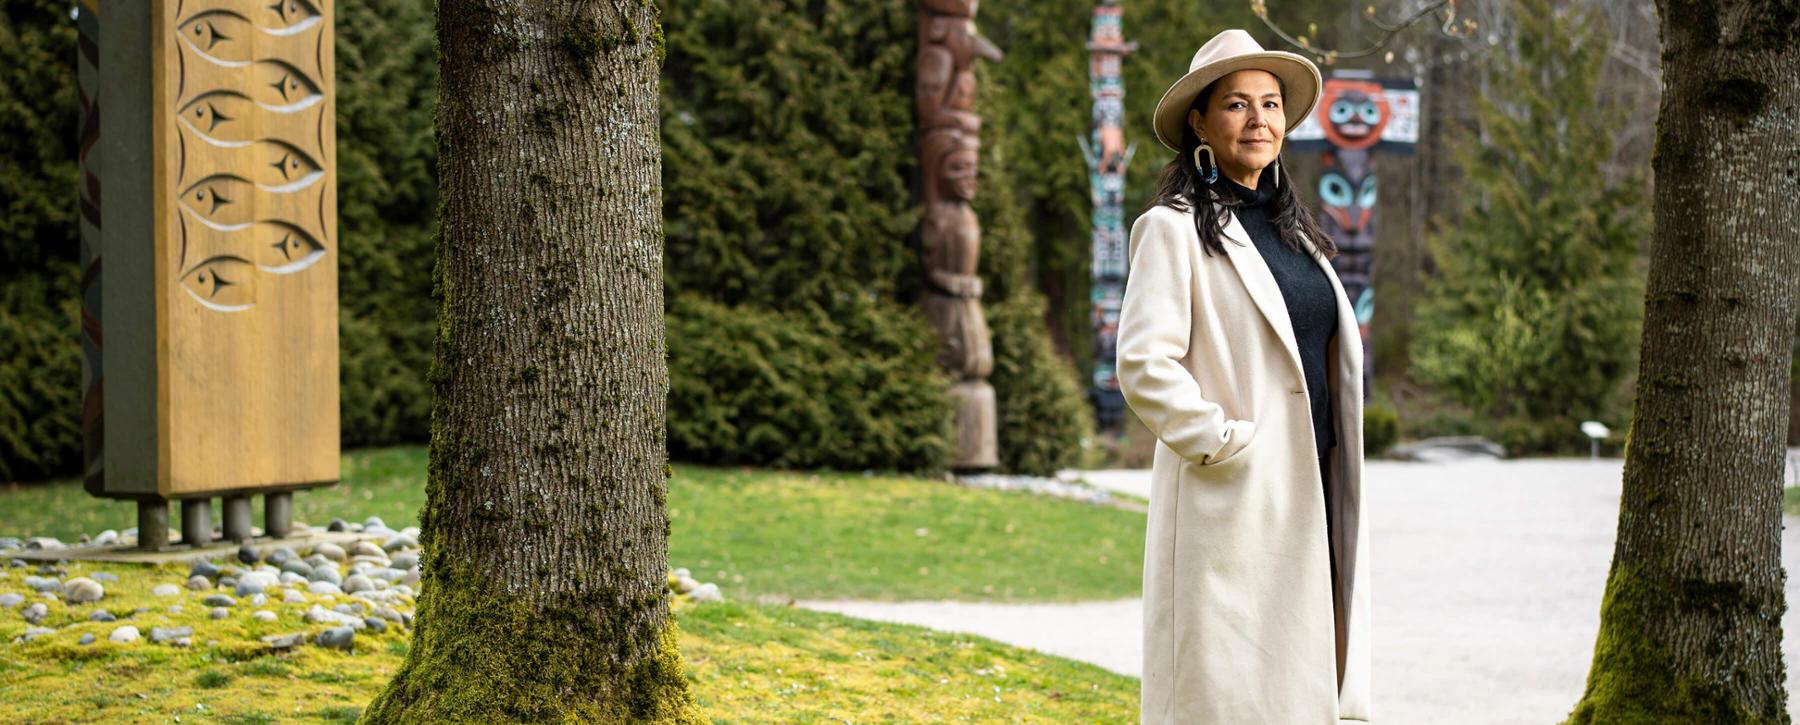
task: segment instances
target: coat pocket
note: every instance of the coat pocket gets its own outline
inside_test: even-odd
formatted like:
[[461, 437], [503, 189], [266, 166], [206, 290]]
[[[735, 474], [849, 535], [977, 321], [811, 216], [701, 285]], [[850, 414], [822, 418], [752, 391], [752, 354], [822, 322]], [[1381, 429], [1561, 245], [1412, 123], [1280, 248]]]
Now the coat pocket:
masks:
[[1227, 423], [1230, 433], [1225, 443], [1218, 452], [1198, 462], [1197, 465], [1203, 468], [1211, 468], [1221, 466], [1243, 457], [1241, 454], [1251, 445], [1256, 435], [1257, 427], [1252, 420], [1232, 420]]

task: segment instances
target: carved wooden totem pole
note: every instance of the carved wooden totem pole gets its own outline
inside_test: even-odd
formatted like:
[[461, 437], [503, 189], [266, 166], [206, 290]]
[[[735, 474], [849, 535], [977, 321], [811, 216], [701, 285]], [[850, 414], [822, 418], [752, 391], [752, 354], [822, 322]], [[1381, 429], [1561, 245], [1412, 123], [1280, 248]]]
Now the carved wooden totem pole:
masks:
[[1411, 154], [1418, 135], [1418, 91], [1411, 80], [1375, 80], [1365, 71], [1338, 71], [1324, 82], [1317, 110], [1289, 136], [1288, 148], [1298, 151], [1322, 151], [1322, 168], [1319, 184], [1321, 229], [1336, 241], [1340, 254], [1332, 260], [1357, 317], [1364, 355], [1363, 386], [1365, 401], [1371, 399], [1373, 388], [1373, 368], [1371, 323], [1374, 306], [1373, 270], [1377, 192], [1373, 153], [1377, 151]]
[[980, 225], [971, 205], [977, 190], [980, 118], [974, 112], [976, 92], [975, 59], [1001, 60], [1002, 53], [976, 30], [973, 19], [979, 0], [921, 0], [918, 24], [916, 111], [918, 119], [924, 204], [920, 237], [927, 284], [922, 303], [927, 317], [941, 339], [940, 361], [956, 378], [951, 390], [956, 409], [957, 445], [951, 461], [952, 468], [962, 470], [991, 468], [997, 464], [996, 406], [993, 388], [986, 380], [993, 367], [991, 340], [981, 305], [982, 283], [977, 274], [980, 249]]
[[1136, 50], [1137, 44], [1123, 40], [1122, 11], [1117, 0], [1104, 0], [1093, 10], [1090, 39], [1090, 92], [1093, 103], [1090, 136], [1077, 137], [1090, 171], [1090, 186], [1094, 208], [1092, 226], [1091, 314], [1094, 327], [1094, 367], [1089, 393], [1100, 429], [1114, 431], [1122, 429], [1125, 405], [1115, 369], [1118, 322], [1127, 273], [1127, 236], [1122, 205], [1126, 170], [1135, 152], [1135, 145], [1124, 142], [1122, 58]]
[[239, 541], [251, 537], [251, 494], [265, 494], [265, 527], [270, 535], [285, 536], [291, 519], [291, 490], [336, 483], [339, 473], [335, 159], [332, 0], [145, 0], [104, 3], [82, 0], [77, 8], [83, 117], [80, 153], [86, 488], [91, 494], [138, 501], [140, 547], [159, 548], [168, 544], [168, 502], [182, 501], [182, 544], [207, 544], [212, 538], [211, 497], [224, 497], [223, 538]]

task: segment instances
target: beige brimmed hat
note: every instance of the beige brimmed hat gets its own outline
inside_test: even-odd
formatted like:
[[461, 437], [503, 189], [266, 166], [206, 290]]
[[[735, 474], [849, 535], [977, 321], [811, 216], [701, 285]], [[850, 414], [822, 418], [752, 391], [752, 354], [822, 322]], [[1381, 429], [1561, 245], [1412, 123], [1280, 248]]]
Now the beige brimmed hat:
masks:
[[1285, 86], [1284, 106], [1289, 131], [1297, 127], [1314, 109], [1318, 101], [1322, 81], [1319, 69], [1305, 57], [1289, 52], [1264, 50], [1245, 30], [1231, 29], [1219, 33], [1200, 48], [1193, 58], [1189, 71], [1167, 90], [1155, 108], [1154, 123], [1157, 138], [1162, 144], [1179, 152], [1183, 126], [1189, 109], [1199, 92], [1216, 80], [1239, 70], [1260, 69], [1274, 74]]

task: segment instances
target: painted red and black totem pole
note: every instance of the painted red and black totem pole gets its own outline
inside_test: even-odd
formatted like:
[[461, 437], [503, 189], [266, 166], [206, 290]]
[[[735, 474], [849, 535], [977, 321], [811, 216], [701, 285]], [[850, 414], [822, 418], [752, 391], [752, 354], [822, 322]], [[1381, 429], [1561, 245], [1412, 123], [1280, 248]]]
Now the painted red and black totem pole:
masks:
[[982, 281], [977, 275], [980, 250], [980, 226], [972, 205], [977, 190], [980, 119], [974, 109], [976, 97], [975, 59], [1000, 60], [1003, 54], [977, 31], [973, 20], [979, 0], [921, 0], [919, 7], [916, 101], [923, 204], [920, 238], [926, 283], [922, 301], [926, 316], [941, 340], [939, 360], [951, 374], [957, 440], [950, 466], [958, 470], [979, 470], [997, 466], [996, 405], [994, 392], [987, 380], [993, 369], [992, 342], [981, 305]]
[[1121, 72], [1122, 58], [1136, 50], [1137, 44], [1124, 41], [1122, 30], [1122, 12], [1117, 0], [1105, 0], [1093, 10], [1089, 48], [1090, 54], [1090, 91], [1092, 99], [1092, 129], [1088, 137], [1078, 137], [1090, 172], [1090, 185], [1093, 202], [1091, 304], [1094, 333], [1094, 367], [1089, 393], [1100, 428], [1116, 431], [1123, 423], [1124, 402], [1114, 365], [1120, 307], [1127, 274], [1127, 242], [1122, 208], [1126, 169], [1134, 153], [1136, 144], [1126, 145], [1122, 129], [1124, 88]]
[[1289, 148], [1300, 151], [1319, 150], [1322, 154], [1319, 188], [1321, 228], [1335, 240], [1340, 253], [1332, 262], [1349, 299], [1353, 302], [1364, 352], [1363, 381], [1365, 399], [1372, 393], [1371, 321], [1374, 308], [1373, 258], [1376, 241], [1375, 211], [1379, 193], [1372, 155], [1378, 152], [1410, 154], [1418, 136], [1418, 92], [1412, 80], [1377, 80], [1365, 72], [1337, 71], [1323, 84], [1321, 100], [1314, 114], [1289, 136]]

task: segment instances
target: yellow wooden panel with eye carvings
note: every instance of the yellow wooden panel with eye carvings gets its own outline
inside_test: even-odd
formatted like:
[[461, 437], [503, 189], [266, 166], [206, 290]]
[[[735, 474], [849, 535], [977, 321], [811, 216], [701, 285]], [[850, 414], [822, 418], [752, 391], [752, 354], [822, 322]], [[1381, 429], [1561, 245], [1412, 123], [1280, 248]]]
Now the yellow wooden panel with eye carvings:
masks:
[[162, 431], [160, 491], [167, 496], [332, 482], [339, 476], [335, 161], [332, 8], [330, 0], [156, 0], [153, 54], [157, 63], [154, 124], [159, 305]]

